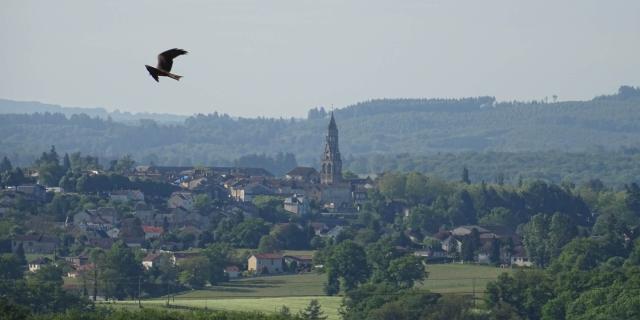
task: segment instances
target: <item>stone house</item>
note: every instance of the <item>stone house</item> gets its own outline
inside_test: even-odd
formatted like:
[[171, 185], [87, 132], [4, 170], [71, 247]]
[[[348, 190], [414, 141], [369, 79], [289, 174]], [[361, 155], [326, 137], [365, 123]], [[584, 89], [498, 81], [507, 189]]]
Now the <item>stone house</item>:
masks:
[[295, 194], [291, 196], [284, 199], [284, 210], [301, 216], [305, 216], [311, 214], [311, 209], [309, 203], [309, 201], [305, 199], [306, 198], [302, 195]]

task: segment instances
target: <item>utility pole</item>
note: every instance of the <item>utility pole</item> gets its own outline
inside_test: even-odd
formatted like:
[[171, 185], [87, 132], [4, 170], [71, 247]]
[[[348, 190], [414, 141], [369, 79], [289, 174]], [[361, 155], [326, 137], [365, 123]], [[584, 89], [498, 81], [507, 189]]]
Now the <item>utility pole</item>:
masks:
[[97, 267], [98, 266], [94, 267], [94, 280], [93, 297], [93, 301], [95, 302], [97, 298], [98, 284], [97, 285], [98, 271]]
[[476, 292], [475, 287], [476, 289], [475, 282], [475, 278], [472, 279], [473, 295], [473, 307], [476, 308], [476, 294], [475, 294]]
[[169, 288], [169, 281], [167, 281], [167, 301], [166, 305], [169, 306], [170, 301], [169, 298], [170, 300], [169, 291], [170, 293]]
[[142, 308], [141, 303], [141, 276], [138, 276], [138, 302], [139, 308]]

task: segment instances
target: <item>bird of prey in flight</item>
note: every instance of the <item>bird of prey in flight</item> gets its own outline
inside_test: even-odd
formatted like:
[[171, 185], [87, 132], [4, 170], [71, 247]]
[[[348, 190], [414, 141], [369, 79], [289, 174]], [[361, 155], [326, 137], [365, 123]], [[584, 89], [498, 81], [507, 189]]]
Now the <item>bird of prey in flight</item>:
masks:
[[155, 80], [157, 82], [159, 82], [159, 76], [164, 76], [169, 77], [178, 81], [182, 76], [177, 75], [170, 73], [173, 63], [173, 59], [188, 52], [182, 49], [175, 48], [165, 51], [158, 55], [158, 60], [157, 67], [153, 67], [145, 64], [145, 66], [149, 73]]

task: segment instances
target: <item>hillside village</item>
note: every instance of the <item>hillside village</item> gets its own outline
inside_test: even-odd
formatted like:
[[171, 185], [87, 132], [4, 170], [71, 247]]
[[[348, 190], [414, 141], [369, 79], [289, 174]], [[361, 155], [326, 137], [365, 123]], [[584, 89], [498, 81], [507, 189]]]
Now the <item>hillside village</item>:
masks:
[[[343, 177], [336, 120], [331, 114], [319, 171], [311, 167], [294, 167], [283, 177], [275, 177], [263, 168], [133, 166], [121, 172], [126, 179], [148, 181], [170, 188], [165, 194], [145, 193], [139, 189], [123, 189], [92, 192], [66, 191], [62, 183], [58, 186], [35, 184], [6, 185], [0, 194], [0, 214], [11, 216], [12, 208], [36, 208], [53, 206], [62, 199], [80, 194], [90, 194], [96, 203], [75, 212], [60, 212], [65, 221], [37, 222], [47, 227], [28, 229], [11, 237], [10, 251], [20, 250], [33, 257], [29, 269], [36, 271], [40, 264], [63, 260], [68, 262], [68, 277], [74, 277], [93, 270], [88, 255], [91, 248], [110, 249], [118, 240], [131, 248], [138, 248], [145, 254], [142, 263], [149, 270], [158, 259], [165, 257], [175, 264], [198, 255], [197, 250], [224, 237], [217, 226], [223, 219], [258, 222], [258, 227], [241, 230], [231, 223], [227, 231], [249, 233], [235, 245], [255, 252], [224, 267], [231, 279], [237, 276], [309, 271], [322, 265], [313, 263], [313, 255], [283, 255], [281, 249], [318, 249], [323, 242], [330, 242], [351, 232], [359, 225], [358, 215], [377, 188], [377, 180], [367, 177]], [[507, 227], [483, 225], [443, 225], [429, 236], [408, 228], [402, 232], [409, 241], [401, 248], [429, 261], [444, 262], [460, 261], [467, 237], [475, 239], [471, 262], [506, 266], [532, 266], [523, 247], [521, 237]], [[288, 247], [262, 245], [262, 238], [268, 234], [300, 233], [308, 245]], [[399, 201], [385, 203], [385, 211], [400, 219], [409, 219], [413, 212], [407, 204]], [[95, 168], [81, 173], [88, 179], [104, 176], [106, 172]], [[31, 170], [30, 178], [40, 181], [37, 170]], [[30, 220], [42, 220], [33, 215]], [[502, 246], [498, 243], [508, 243], [508, 247]]]

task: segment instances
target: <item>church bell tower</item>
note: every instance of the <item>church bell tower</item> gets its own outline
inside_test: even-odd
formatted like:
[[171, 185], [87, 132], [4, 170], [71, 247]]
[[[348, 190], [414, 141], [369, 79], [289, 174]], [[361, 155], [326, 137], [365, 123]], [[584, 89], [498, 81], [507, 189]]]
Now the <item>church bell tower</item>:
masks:
[[335, 184], [341, 182], [342, 178], [342, 165], [338, 143], [338, 131], [334, 116], [332, 111], [327, 134], [323, 156], [321, 160], [321, 183], [327, 185]]

